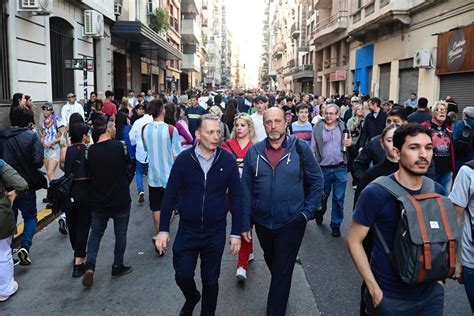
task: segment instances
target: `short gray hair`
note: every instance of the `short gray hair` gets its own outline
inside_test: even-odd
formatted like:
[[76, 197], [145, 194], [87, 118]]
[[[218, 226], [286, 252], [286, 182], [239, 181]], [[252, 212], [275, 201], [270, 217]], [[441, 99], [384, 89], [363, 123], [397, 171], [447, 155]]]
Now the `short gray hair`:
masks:
[[213, 114], [203, 114], [198, 120], [196, 129], [200, 129], [201, 128], [204, 121], [208, 120], [215, 121], [219, 121], [220, 123], [220, 118], [217, 116]]
[[340, 110], [338, 105], [334, 103], [330, 103], [326, 105], [325, 110], [329, 109], [330, 108], [335, 108], [336, 110], [336, 114], [339, 113]]
[[466, 117], [470, 118], [474, 118], [474, 107], [465, 107], [463, 111], [463, 113]]

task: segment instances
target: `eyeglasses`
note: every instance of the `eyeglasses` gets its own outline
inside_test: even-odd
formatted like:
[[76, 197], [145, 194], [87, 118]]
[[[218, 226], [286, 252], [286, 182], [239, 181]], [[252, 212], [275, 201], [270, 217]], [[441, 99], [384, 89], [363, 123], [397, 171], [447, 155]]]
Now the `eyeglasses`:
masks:
[[432, 110], [434, 111], [432, 112], [436, 112], [445, 113], [448, 111], [446, 109], [436, 108]]
[[326, 112], [325, 111], [324, 116], [334, 116], [338, 114], [336, 113]]

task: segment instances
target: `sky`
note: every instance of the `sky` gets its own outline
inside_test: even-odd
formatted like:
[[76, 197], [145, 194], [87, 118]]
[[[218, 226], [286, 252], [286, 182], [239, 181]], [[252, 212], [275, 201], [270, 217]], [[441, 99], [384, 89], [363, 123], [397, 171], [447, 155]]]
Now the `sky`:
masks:
[[264, 7], [264, 0], [224, 0], [226, 4], [227, 25], [233, 35], [234, 40], [240, 48], [241, 59], [241, 63], [246, 65], [246, 81], [249, 87], [255, 87], [258, 83], [258, 72], [261, 55], [261, 48]]

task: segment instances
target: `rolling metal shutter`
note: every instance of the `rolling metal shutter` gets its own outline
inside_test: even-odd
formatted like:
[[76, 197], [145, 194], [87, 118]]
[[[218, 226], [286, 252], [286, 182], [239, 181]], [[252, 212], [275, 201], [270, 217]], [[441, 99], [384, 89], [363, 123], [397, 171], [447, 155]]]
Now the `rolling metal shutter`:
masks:
[[409, 98], [411, 93], [417, 93], [418, 85], [418, 78], [419, 70], [411, 68], [409, 69], [400, 69], [399, 74], [399, 103], [403, 105], [403, 102]]
[[379, 93], [378, 96], [382, 101], [387, 100], [389, 99], [390, 85], [390, 75], [391, 65], [392, 64], [388, 63], [386, 64], [380, 65], [379, 89]]
[[474, 107], [474, 72], [469, 72], [467, 73], [463, 73], [444, 75], [440, 76], [440, 99], [444, 100], [446, 96], [450, 96], [454, 98], [458, 105], [458, 113], [462, 113], [462, 111], [465, 107], [469, 106]]

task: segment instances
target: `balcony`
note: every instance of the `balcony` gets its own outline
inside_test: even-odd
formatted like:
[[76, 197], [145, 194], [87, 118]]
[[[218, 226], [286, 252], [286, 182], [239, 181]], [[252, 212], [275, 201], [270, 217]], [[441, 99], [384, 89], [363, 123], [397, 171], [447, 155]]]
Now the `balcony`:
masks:
[[285, 49], [285, 45], [282, 43], [277, 43], [273, 51], [274, 52], [274, 56], [277, 57], [281, 57], [283, 54]]
[[296, 79], [312, 78], [314, 77], [314, 73], [313, 66], [312, 64], [309, 64], [305, 65], [301, 65], [298, 67], [293, 68], [293, 79], [298, 80]]
[[287, 67], [292, 68], [294, 68], [296, 63], [295, 59], [290, 59], [287, 63]]
[[327, 9], [331, 9], [332, 5], [332, 0], [317, 0], [314, 2], [315, 8], [316, 10]]
[[357, 40], [363, 41], [366, 33], [377, 32], [381, 29], [394, 24], [399, 23], [403, 25], [409, 25], [411, 21], [410, 16], [412, 12], [416, 12], [433, 5], [434, 2], [438, 2], [440, 0], [418, 0], [414, 1], [410, 0], [374, 0], [351, 13], [349, 20], [348, 33]]
[[182, 20], [181, 29], [181, 37], [182, 43], [199, 43], [201, 39], [201, 29], [195, 19], [184, 19]]
[[335, 14], [327, 18], [322, 20], [316, 24], [313, 30], [313, 36], [316, 43], [320, 43], [336, 35], [347, 28], [348, 22], [348, 11], [340, 11]]
[[201, 9], [204, 5], [201, 0], [182, 0], [181, 3], [181, 12], [186, 13], [194, 13], [199, 14]]
[[183, 71], [190, 72], [200, 72], [201, 67], [199, 55], [195, 53], [193, 54], [183, 54], [183, 58], [181, 68]]
[[291, 35], [292, 38], [294, 39], [298, 39], [300, 35], [301, 32], [299, 28], [298, 27], [297, 23], [293, 24], [290, 31]]

